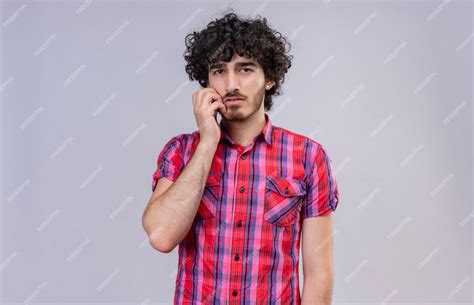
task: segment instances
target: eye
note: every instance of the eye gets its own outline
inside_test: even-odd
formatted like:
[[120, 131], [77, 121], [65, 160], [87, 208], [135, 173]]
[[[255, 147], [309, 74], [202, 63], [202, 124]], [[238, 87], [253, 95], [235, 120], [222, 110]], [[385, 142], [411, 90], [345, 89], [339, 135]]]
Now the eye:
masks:
[[216, 69], [213, 73], [213, 75], [217, 74], [220, 70], [222, 73], [223, 69]]
[[247, 68], [242, 68], [242, 70], [247, 70], [244, 72], [253, 71], [251, 69]]

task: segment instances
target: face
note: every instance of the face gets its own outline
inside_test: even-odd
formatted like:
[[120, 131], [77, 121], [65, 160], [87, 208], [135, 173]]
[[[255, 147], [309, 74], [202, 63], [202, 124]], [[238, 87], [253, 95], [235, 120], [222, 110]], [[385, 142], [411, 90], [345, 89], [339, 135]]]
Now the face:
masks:
[[[235, 52], [230, 62], [218, 62], [209, 66], [208, 81], [209, 87], [214, 88], [221, 96], [228, 111], [222, 115], [223, 119], [233, 121], [243, 121], [258, 111], [263, 111], [263, 105], [266, 87], [269, 86], [267, 90], [272, 87], [272, 82], [265, 82], [264, 72], [262, 67], [255, 59], [242, 57]], [[241, 100], [228, 101], [229, 98], [238, 98]]]

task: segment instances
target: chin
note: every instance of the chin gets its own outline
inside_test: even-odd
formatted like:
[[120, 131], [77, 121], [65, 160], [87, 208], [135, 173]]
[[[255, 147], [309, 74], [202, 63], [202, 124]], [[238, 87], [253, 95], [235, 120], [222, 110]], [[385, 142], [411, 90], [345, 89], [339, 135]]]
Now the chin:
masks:
[[233, 108], [231, 107], [229, 107], [224, 115], [222, 115], [223, 118], [229, 121], [243, 121], [247, 119], [250, 115], [251, 114], [246, 114], [245, 112], [238, 108], [231, 109]]
[[244, 121], [256, 113], [261, 105], [234, 105], [227, 107], [227, 112], [223, 115], [222, 116], [223, 118], [229, 121]]

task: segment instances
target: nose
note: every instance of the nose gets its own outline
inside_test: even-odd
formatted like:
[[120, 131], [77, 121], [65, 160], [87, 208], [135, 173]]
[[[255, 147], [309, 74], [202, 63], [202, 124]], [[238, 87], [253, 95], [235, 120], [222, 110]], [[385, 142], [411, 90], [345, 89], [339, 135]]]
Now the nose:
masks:
[[228, 93], [233, 92], [237, 90], [240, 90], [239, 81], [239, 80], [236, 74], [232, 71], [230, 71], [227, 75], [227, 80], [226, 89]]

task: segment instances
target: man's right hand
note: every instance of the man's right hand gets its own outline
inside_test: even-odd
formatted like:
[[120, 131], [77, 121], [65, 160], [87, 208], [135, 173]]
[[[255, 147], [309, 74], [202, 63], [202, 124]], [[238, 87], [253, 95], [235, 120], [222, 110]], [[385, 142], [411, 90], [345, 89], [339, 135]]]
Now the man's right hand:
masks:
[[200, 133], [200, 142], [215, 144], [219, 143], [220, 135], [220, 128], [217, 121], [217, 112], [218, 110], [221, 114], [226, 112], [226, 107], [223, 102], [222, 98], [214, 88], [211, 88], [203, 88], [193, 93], [192, 98], [194, 109], [194, 113]]

